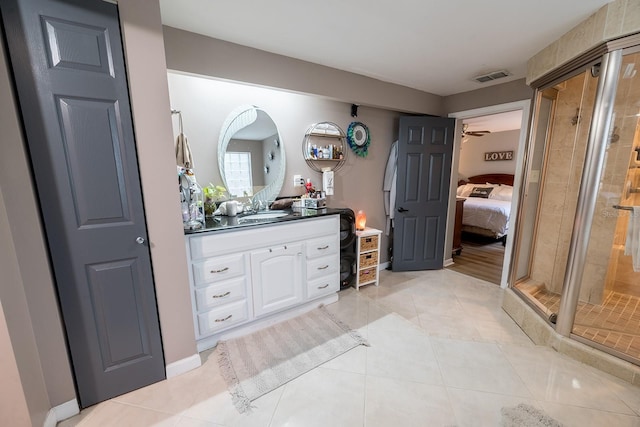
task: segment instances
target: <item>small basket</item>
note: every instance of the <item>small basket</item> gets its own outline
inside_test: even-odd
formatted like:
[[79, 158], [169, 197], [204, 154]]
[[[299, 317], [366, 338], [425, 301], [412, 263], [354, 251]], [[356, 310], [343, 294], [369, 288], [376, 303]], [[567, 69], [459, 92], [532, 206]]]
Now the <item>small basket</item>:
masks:
[[370, 250], [374, 250], [378, 248], [378, 237], [379, 236], [376, 235], [372, 236], [362, 237], [360, 240], [360, 252], [368, 251]]
[[375, 266], [377, 262], [377, 253], [375, 252], [368, 252], [370, 253], [365, 253], [360, 255], [359, 258], [359, 264], [360, 268], [365, 268]]
[[368, 282], [374, 281], [376, 280], [377, 272], [377, 268], [373, 267], [375, 268], [370, 268], [362, 270], [359, 271], [358, 276], [358, 283], [361, 284]]

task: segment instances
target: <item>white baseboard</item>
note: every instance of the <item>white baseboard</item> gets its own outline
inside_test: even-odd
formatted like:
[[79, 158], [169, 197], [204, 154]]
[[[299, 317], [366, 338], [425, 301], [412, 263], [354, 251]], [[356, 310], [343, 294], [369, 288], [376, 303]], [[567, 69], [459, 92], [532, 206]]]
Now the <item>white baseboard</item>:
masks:
[[452, 257], [448, 259], [444, 260], [443, 267], [447, 267], [455, 264]]
[[390, 262], [383, 262], [385, 263], [380, 263], [378, 269], [379, 271], [387, 269], [390, 265]]
[[76, 399], [74, 399], [54, 407], [49, 410], [46, 417], [43, 427], [55, 427], [58, 422], [65, 420], [79, 414], [80, 411], [78, 403]]
[[197, 368], [201, 366], [201, 359], [198, 353], [188, 357], [166, 365], [166, 375], [167, 379], [173, 377], [177, 376]]

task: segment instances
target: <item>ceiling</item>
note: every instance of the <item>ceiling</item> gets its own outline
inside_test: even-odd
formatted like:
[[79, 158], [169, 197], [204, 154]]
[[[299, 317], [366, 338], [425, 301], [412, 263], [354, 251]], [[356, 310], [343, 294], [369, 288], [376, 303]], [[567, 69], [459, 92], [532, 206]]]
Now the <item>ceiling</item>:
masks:
[[[162, 21], [166, 25], [247, 46], [359, 74], [443, 96], [469, 91], [522, 78], [526, 75], [527, 60], [606, 4], [609, 0], [448, 0], [349, 0], [300, 1], [296, 0], [179, 0], [160, 0]], [[474, 81], [473, 77], [499, 70], [506, 70], [511, 73], [508, 77], [482, 84]]]
[[493, 133], [521, 129], [522, 114], [522, 110], [516, 110], [507, 112], [494, 114], [489, 115], [463, 119], [463, 124], [468, 124], [468, 131], [480, 131], [487, 130]]

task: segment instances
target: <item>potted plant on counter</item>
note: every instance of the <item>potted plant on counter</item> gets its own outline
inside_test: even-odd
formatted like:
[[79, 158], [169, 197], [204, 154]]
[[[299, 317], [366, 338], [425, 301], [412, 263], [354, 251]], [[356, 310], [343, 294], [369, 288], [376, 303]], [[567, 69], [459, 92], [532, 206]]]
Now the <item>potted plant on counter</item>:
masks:
[[217, 202], [226, 199], [227, 191], [225, 187], [218, 185], [214, 185], [211, 183], [203, 188], [204, 198], [204, 206], [205, 216], [211, 217], [217, 208]]

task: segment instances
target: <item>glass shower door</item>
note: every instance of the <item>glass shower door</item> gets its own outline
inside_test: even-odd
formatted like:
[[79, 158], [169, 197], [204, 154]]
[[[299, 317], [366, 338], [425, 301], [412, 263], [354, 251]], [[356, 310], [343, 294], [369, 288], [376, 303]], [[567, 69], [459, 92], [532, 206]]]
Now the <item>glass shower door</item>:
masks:
[[640, 206], [640, 72], [640, 53], [623, 56], [613, 108], [613, 122], [607, 146], [604, 168], [597, 191], [597, 200], [580, 289], [578, 304], [572, 330], [573, 335], [614, 353], [620, 357], [636, 363], [640, 362], [640, 251], [638, 247], [640, 236], [640, 208], [633, 208]]
[[589, 68], [538, 92], [532, 143], [529, 153], [530, 160], [528, 181], [524, 191], [525, 195], [521, 210], [522, 216], [518, 221], [520, 229], [517, 242], [516, 277], [515, 289], [537, 309], [547, 319], [554, 317], [558, 312], [566, 268], [571, 234], [577, 205], [578, 193], [584, 163], [590, 124], [594, 105], [598, 78], [593, 76]]

